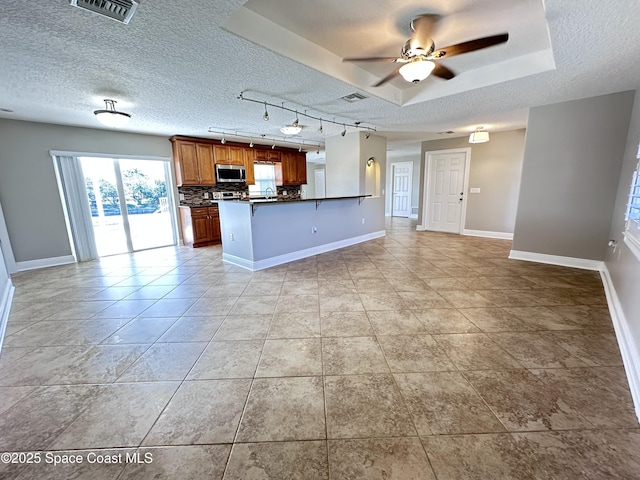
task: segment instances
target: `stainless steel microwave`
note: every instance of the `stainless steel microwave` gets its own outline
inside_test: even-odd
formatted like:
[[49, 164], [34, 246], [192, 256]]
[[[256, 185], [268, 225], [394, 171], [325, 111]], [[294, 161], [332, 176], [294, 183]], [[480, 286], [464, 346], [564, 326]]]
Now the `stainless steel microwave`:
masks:
[[215, 164], [216, 174], [216, 181], [220, 183], [246, 183], [246, 171], [244, 166], [232, 165], [227, 165]]

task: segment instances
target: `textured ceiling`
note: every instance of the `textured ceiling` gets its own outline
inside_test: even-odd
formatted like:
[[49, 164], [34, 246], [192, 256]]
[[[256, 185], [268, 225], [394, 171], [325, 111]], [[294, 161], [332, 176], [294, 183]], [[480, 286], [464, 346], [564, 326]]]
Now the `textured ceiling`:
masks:
[[[13, 113], [0, 112], [0, 117], [101, 128], [92, 111], [103, 107], [103, 97], [118, 100], [118, 108], [133, 115], [127, 131], [165, 135], [179, 134], [205, 136], [209, 127], [280, 137], [279, 127], [294, 120], [291, 114], [270, 110], [271, 121], [262, 121], [262, 106], [236, 99], [242, 89], [252, 96], [343, 122], [363, 121], [389, 138], [395, 154], [413, 151], [421, 140], [441, 137], [436, 132], [451, 130], [462, 136], [482, 124], [494, 131], [525, 126], [529, 107], [636, 88], [640, 83], [640, 62], [637, 47], [640, 43], [640, 1], [617, 0], [604, 7], [602, 0], [547, 0], [545, 16], [556, 69], [514, 79], [505, 71], [507, 81], [402, 106], [374, 95], [350, 105], [339, 98], [362, 89], [329, 75], [320, 65], [307, 66], [227, 31], [237, 13], [246, 9], [242, 0], [176, 2], [168, 0], [144, 0], [128, 26], [70, 6], [67, 0], [40, 2], [4, 1], [0, 21], [0, 108], [11, 109]], [[314, 9], [288, 9], [289, 16], [269, 14], [283, 25], [306, 22], [317, 30], [305, 35], [309, 42], [335, 37], [332, 48], [350, 54], [397, 54], [396, 38], [404, 38], [403, 26], [418, 12], [415, 1], [365, 0], [313, 2], [305, 0], [301, 5], [324, 5], [325, 13], [321, 18]], [[517, 8], [506, 8], [503, 0], [424, 1], [425, 9], [451, 15], [476, 16], [472, 36], [496, 33], [504, 25], [514, 25], [514, 33], [526, 29]], [[470, 54], [454, 68], [476, 70], [493, 61], [487, 51]], [[310, 127], [302, 131], [301, 139], [322, 140], [316, 125], [300, 119]], [[348, 19], [353, 26], [354, 42], [342, 42], [340, 36], [350, 33], [341, 19]], [[443, 43], [449, 38], [463, 40], [453, 26], [441, 32]], [[324, 137], [339, 134], [343, 127], [325, 125]], [[512, 0], [506, 3], [524, 6], [539, 3], [532, 0]], [[512, 47], [528, 48], [519, 33]], [[265, 8], [278, 2], [264, 0]], [[380, 28], [383, 18], [388, 27]]]

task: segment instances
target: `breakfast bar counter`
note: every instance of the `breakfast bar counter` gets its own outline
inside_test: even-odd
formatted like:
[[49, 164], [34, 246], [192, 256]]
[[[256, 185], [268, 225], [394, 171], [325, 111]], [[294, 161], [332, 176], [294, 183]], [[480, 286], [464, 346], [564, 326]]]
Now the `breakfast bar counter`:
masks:
[[360, 195], [353, 196], [288, 200], [278, 199], [255, 199], [218, 202], [221, 228], [224, 261], [255, 271], [385, 236], [383, 208], [383, 198]]

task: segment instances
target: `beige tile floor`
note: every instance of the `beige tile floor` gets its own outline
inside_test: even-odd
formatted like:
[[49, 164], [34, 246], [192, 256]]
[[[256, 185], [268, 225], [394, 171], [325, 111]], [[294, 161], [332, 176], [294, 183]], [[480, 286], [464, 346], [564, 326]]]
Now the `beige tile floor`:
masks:
[[[0, 464], [0, 478], [181, 479], [625, 479], [640, 478], [640, 434], [600, 280], [596, 273], [508, 260], [510, 242], [414, 231], [415, 224], [401, 218], [388, 222], [387, 237], [256, 273], [222, 264], [220, 247], [202, 249], [170, 248], [102, 259], [94, 262], [23, 273], [15, 276], [16, 295], [0, 360], [0, 452], [41, 452], [40, 464]], [[83, 463], [53, 466], [44, 452], [81, 456]], [[152, 463], [126, 462], [126, 455], [135, 453]], [[89, 463], [90, 459], [106, 459], [113, 463]]]

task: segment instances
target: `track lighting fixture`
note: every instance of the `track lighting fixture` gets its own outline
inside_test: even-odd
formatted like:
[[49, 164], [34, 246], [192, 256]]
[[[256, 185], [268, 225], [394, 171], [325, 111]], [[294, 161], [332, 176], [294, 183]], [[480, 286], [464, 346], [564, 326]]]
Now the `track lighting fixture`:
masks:
[[317, 152], [315, 153], [319, 154], [320, 153], [320, 149], [318, 145]]
[[[273, 149], [277, 146], [276, 142], [280, 143], [291, 144], [290, 148], [301, 148], [306, 145], [317, 146], [318, 148], [322, 147], [322, 142], [311, 141], [307, 141], [300, 139], [290, 140], [286, 137], [279, 138], [281, 137], [268, 136], [264, 134], [252, 132], [248, 132], [230, 131], [223, 128], [209, 127], [207, 132], [221, 137], [220, 143], [226, 142], [226, 136], [229, 135], [235, 138], [242, 138], [246, 139], [250, 148], [253, 148], [255, 144], [254, 139], [258, 142], [258, 145], [269, 146]], [[302, 124], [298, 126], [302, 129]]]
[[365, 135], [365, 139], [369, 139], [371, 134], [369, 133], [371, 132], [367, 132]]
[[221, 144], [225, 144], [226, 143], [226, 139], [224, 135], [223, 136], [221, 140]]
[[[301, 127], [299, 117], [301, 115], [306, 118], [319, 121], [318, 133], [323, 134], [323, 124], [328, 123], [336, 125], [342, 125], [344, 132], [343, 136], [346, 135], [346, 122], [339, 123], [334, 116], [332, 120], [309, 114], [306, 109], [302, 114], [296, 109], [292, 109], [285, 106], [284, 102], [280, 105], [261, 100], [249, 98], [245, 96], [244, 92], [240, 92], [237, 98], [240, 100], [247, 101], [264, 105], [264, 112], [263, 119], [268, 122], [269, 116], [267, 107], [277, 108], [295, 114], [295, 120], [290, 124], [282, 128], [288, 128], [288, 129]], [[370, 132], [376, 132], [376, 127], [364, 126], [359, 122], [349, 123], [349, 126], [357, 129], [361, 129]], [[286, 135], [294, 135], [300, 132], [293, 133], [283, 132]]]
[[343, 123], [343, 132], [342, 130], [341, 135], [343, 138], [346, 134], [346, 127]]
[[274, 142], [271, 148], [273, 149], [271, 150], [275, 149], [276, 145], [275, 142]]
[[300, 145], [298, 149], [298, 152], [302, 152], [302, 145]]

